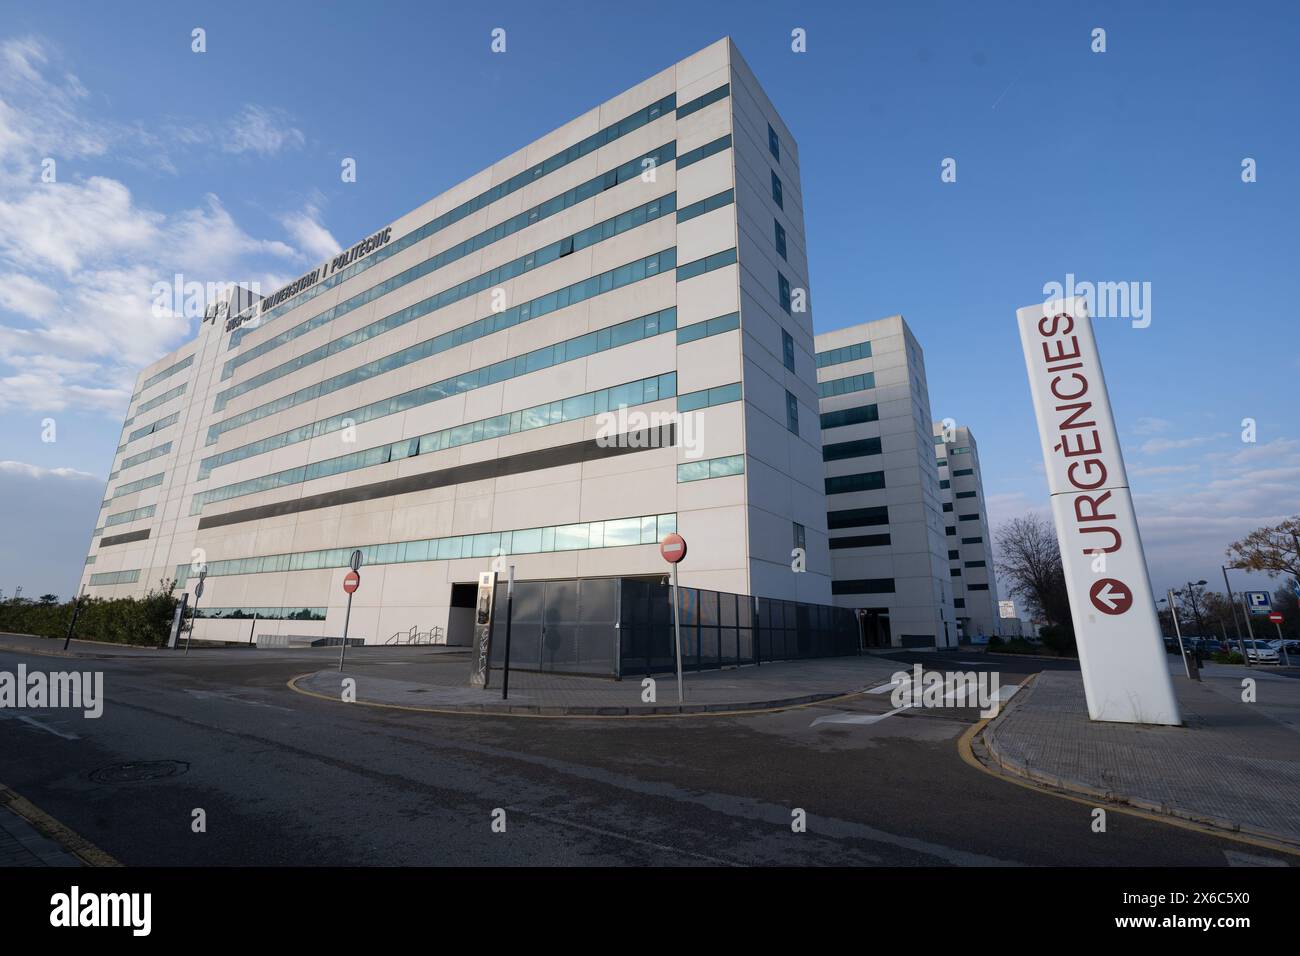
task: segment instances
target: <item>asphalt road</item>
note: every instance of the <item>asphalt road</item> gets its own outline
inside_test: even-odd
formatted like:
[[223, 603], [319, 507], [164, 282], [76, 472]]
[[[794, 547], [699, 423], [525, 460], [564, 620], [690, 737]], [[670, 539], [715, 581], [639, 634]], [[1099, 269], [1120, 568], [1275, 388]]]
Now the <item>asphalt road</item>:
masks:
[[[0, 780], [126, 865], [573, 864], [624, 865], [1223, 865], [1294, 858], [1153, 821], [1111, 812], [1106, 833], [1093, 833], [1090, 807], [1002, 781], [962, 762], [957, 739], [979, 717], [974, 710], [904, 712], [872, 724], [812, 723], [838, 712], [882, 714], [890, 709], [888, 694], [771, 714], [615, 721], [444, 716], [375, 709], [303, 697], [284, 686], [288, 678], [322, 666], [323, 658], [269, 657], [257, 652], [161, 659], [71, 661], [0, 651], [0, 669], [103, 669], [106, 699], [103, 716], [93, 721], [69, 711], [23, 712], [30, 720], [0, 719]], [[1042, 667], [1072, 665], [1012, 656], [945, 654], [941, 666], [997, 667], [1006, 685]], [[806, 811], [807, 832], [791, 832], [792, 810]], [[899, 653], [900, 664], [936, 661], [933, 655]], [[206, 815], [206, 833], [191, 830], [196, 808]], [[496, 809], [505, 810], [505, 833], [492, 832]]]

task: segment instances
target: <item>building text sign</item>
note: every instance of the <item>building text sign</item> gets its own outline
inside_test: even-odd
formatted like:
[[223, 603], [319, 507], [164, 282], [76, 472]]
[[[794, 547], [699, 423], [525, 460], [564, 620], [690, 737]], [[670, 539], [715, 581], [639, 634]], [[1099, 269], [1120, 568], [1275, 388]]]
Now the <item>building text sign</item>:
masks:
[[1038, 424], [1090, 717], [1095, 720], [1174, 725], [1181, 723], [1156, 614], [1155, 606], [1116, 430], [1085, 299], [1078, 297], [1018, 309], [1017, 317]]

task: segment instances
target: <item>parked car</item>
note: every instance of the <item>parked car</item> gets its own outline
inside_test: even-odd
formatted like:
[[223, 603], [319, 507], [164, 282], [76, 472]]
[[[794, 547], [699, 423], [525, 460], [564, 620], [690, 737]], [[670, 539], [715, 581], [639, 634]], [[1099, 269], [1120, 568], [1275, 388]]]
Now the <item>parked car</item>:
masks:
[[1268, 642], [1257, 640], [1246, 640], [1244, 642], [1248, 660], [1253, 663], [1280, 663], [1280, 652]]

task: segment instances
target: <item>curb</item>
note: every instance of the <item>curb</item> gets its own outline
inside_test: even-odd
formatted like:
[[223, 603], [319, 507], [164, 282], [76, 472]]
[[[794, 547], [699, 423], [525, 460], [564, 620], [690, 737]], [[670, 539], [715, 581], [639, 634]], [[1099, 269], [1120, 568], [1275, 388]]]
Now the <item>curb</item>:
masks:
[[41, 833], [88, 866], [95, 867], [121, 867], [121, 863], [75, 832], [41, 810], [7, 786], [0, 784], [0, 804], [7, 807]]
[[[958, 744], [964, 758], [973, 761], [988, 773], [1046, 792], [1085, 802], [1098, 801], [1148, 819], [1192, 828], [1202, 832], [1211, 831], [1216, 835], [1300, 856], [1300, 841], [1274, 832], [1113, 790], [1097, 787], [1085, 781], [1048, 773], [1002, 755], [997, 748], [997, 723], [1019, 703], [1028, 698], [1035, 675], [997, 716], [973, 726]], [[974, 752], [977, 743], [986, 759]]]
[[[810, 694], [795, 697], [734, 703], [628, 706], [557, 706], [533, 704], [486, 703], [482, 704], [449, 704], [437, 707], [426, 707], [362, 700], [351, 702], [362, 706], [411, 712], [470, 716], [592, 719], [642, 719], [708, 716], [749, 715], [776, 712], [856, 697], [866, 692], [866, 687], [853, 691]], [[322, 672], [315, 671], [292, 677], [286, 684], [294, 692], [334, 703], [345, 703], [337, 697], [320, 693], [298, 684]]]

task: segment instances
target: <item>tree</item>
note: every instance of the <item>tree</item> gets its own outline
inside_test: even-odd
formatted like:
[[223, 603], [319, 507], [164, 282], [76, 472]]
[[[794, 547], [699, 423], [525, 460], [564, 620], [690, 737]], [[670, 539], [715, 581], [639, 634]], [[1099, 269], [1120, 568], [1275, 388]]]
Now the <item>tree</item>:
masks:
[[1276, 526], [1259, 528], [1228, 547], [1226, 554], [1233, 566], [1240, 569], [1267, 573], [1271, 578], [1283, 574], [1300, 579], [1300, 515], [1286, 519]]
[[53, 605], [58, 603], [58, 597], [56, 594], [48, 593], [40, 596], [38, 603], [44, 605]]
[[996, 563], [997, 573], [1008, 583], [1011, 593], [1020, 599], [1031, 615], [1044, 619], [1050, 627], [1057, 629], [1073, 643], [1073, 627], [1060, 550], [1052, 521], [1044, 516], [1030, 514], [1011, 520], [1000, 527], [995, 536], [998, 557]]

